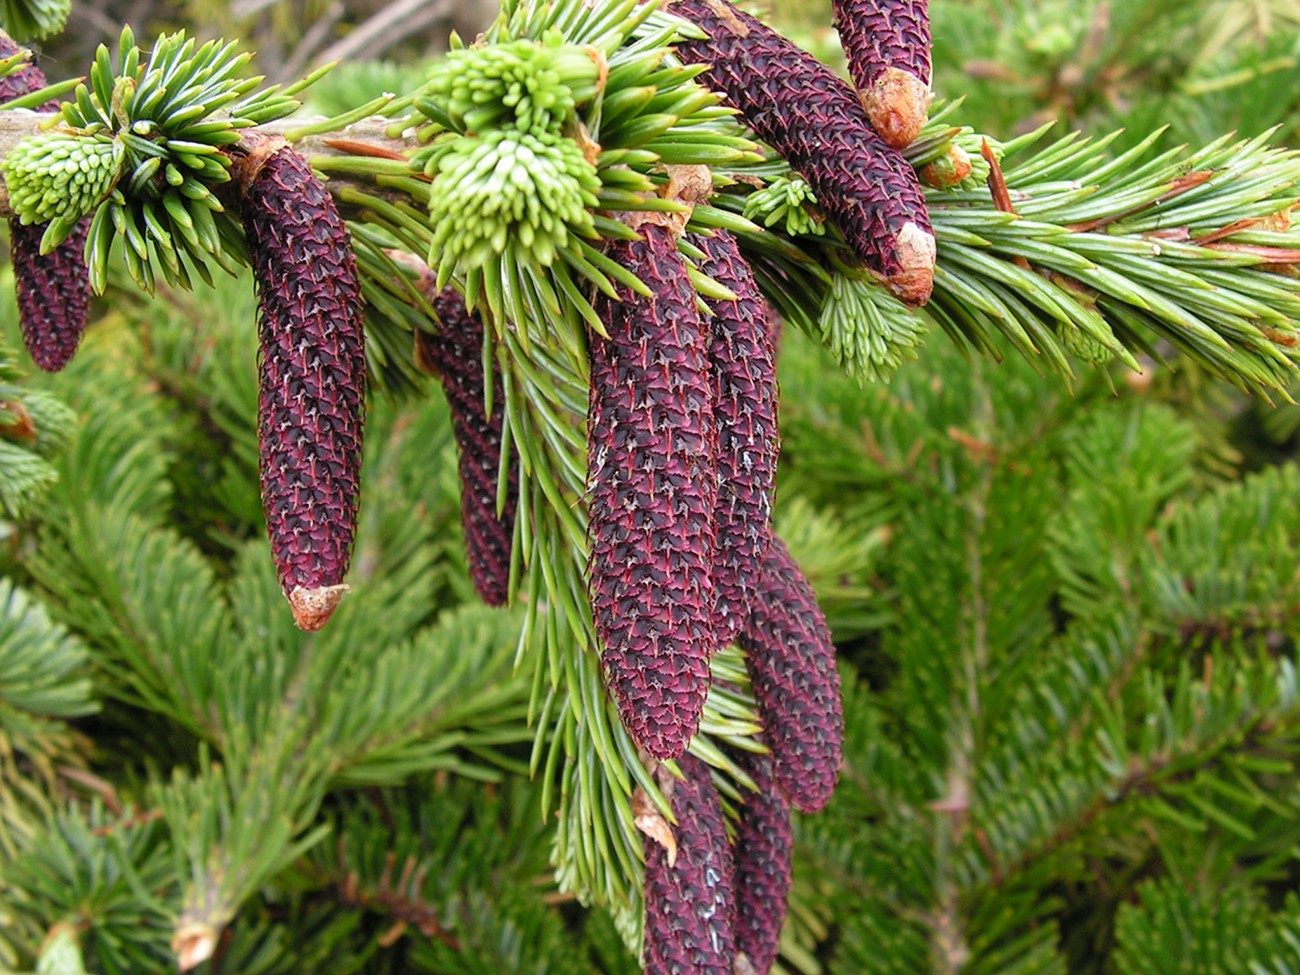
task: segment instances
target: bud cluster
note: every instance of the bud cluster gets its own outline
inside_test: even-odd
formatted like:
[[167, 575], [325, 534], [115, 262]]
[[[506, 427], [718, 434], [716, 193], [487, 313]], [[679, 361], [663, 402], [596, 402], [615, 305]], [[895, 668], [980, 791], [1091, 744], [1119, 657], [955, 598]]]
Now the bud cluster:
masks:
[[602, 185], [595, 165], [575, 140], [561, 130], [573, 119], [575, 108], [595, 95], [599, 67], [586, 50], [549, 35], [545, 40], [519, 39], [505, 43], [454, 50], [435, 68], [417, 107], [442, 133], [411, 162], [432, 180], [428, 204], [433, 237], [429, 252], [431, 266], [477, 270], [503, 255], [509, 246], [544, 268], [551, 265], [573, 236], [594, 237], [592, 212]]
[[107, 194], [119, 176], [123, 155], [122, 144], [110, 138], [90, 138], [56, 132], [21, 140], [4, 160], [4, 170], [10, 205], [23, 224], [46, 223], [69, 214], [83, 216], [91, 211]]
[[3, 13], [3, 21], [6, 26], [15, 36], [40, 40], [55, 34], [64, 29], [72, 7], [72, 0], [25, 0], [21, 3], [9, 2], [4, 4]]
[[83, 238], [90, 280], [101, 293], [107, 284], [109, 255], [118, 239], [127, 269], [144, 290], [153, 292], [157, 270], [173, 285], [189, 289], [192, 271], [210, 283], [209, 262], [234, 272], [230, 241], [238, 236], [237, 218], [227, 212], [212, 190], [230, 179], [231, 156], [224, 150], [240, 140], [242, 130], [292, 113], [300, 103], [275, 89], [256, 91], [262, 79], [245, 73], [252, 54], [239, 54], [234, 44], [213, 40], [199, 46], [182, 32], [159, 36], [146, 58], [129, 27], [122, 30], [115, 60], [101, 44], [86, 81], [78, 85], [72, 101], [43, 107], [61, 109], [60, 127], [24, 138], [6, 158], [4, 168], [11, 207], [24, 224], [46, 224], [40, 248], [49, 253], [69, 236], [84, 217], [92, 217]]
[[557, 130], [578, 103], [593, 97], [598, 76], [597, 62], [579, 46], [559, 43], [558, 38], [543, 42], [522, 39], [492, 46], [453, 50], [432, 69], [426, 89], [429, 95], [419, 105], [431, 118], [445, 115], [448, 126], [465, 133], [481, 133], [492, 127], [507, 124], [535, 135]]
[[790, 177], [777, 177], [771, 180], [762, 188], [754, 191], [746, 197], [744, 215], [748, 219], [759, 222], [766, 227], [777, 227], [789, 235], [822, 235], [826, 232], [824, 222], [816, 208], [817, 202], [814, 194], [806, 181], [797, 175]]
[[915, 359], [928, 333], [927, 320], [894, 300], [863, 274], [837, 270], [832, 273], [831, 282], [820, 312], [820, 324], [823, 343], [845, 373], [861, 381], [889, 382], [897, 369], [906, 361]]
[[434, 231], [431, 252], [440, 255], [441, 263], [472, 269], [482, 267], [513, 243], [527, 250], [539, 264], [549, 267], [572, 234], [590, 235], [600, 182], [595, 169], [572, 139], [553, 133], [498, 129], [478, 139], [459, 135], [437, 146], [426, 165], [426, 172], [434, 177], [429, 196], [430, 225]]

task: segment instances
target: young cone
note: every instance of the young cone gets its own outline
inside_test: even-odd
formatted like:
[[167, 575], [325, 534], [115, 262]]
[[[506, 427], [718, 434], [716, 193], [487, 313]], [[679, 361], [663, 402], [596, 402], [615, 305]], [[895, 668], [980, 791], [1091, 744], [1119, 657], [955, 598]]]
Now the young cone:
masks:
[[716, 434], [713, 387], [708, 362], [709, 335], [697, 311], [696, 296], [670, 230], [652, 223], [641, 226], [642, 239], [611, 242], [607, 252], [652, 289], [654, 296], [646, 300], [621, 287], [619, 301], [602, 297], [596, 304], [610, 338], [591, 337], [590, 354], [591, 391], [588, 417], [590, 586], [594, 623], [603, 647], [602, 660], [624, 724], [635, 741], [658, 759], [679, 757], [697, 730], [709, 684], [708, 658], [716, 644], [713, 623], [714, 512], [717, 494]]
[[710, 348], [715, 394], [715, 415], [718, 428], [716, 542], [713, 572], [717, 645], [732, 643], [748, 616], [751, 597], [771, 539], [770, 521], [779, 443], [777, 424], [777, 391], [774, 338], [765, 301], [731, 234], [721, 230], [714, 236], [691, 234], [687, 239], [707, 255], [698, 268], [739, 296], [735, 301], [713, 300], [713, 336]]
[[348, 231], [329, 195], [304, 158], [286, 147], [264, 146], [241, 162], [241, 215], [260, 301], [259, 331], [260, 349], [259, 435], [262, 500], [278, 575], [300, 629], [315, 630], [326, 624], [347, 587], [343, 585], [355, 536], [364, 411], [365, 366], [361, 292]]
[[[77, 349], [87, 324], [90, 290], [89, 278], [83, 255], [89, 220], [84, 218], [62, 243], [47, 255], [40, 254], [40, 243], [46, 229], [44, 224], [23, 225], [15, 216], [9, 219], [11, 255], [22, 334], [25, 345], [35, 364], [43, 370], [53, 372], [65, 367]], [[46, 87], [46, 80], [38, 66], [29, 62], [0, 80], [0, 103]], [[21, 49], [9, 36], [0, 31], [0, 57], [11, 57]], [[52, 101], [41, 106], [43, 111], [56, 111], [60, 103]]]
[[460, 294], [450, 287], [430, 297], [441, 326], [438, 336], [421, 336], [418, 355], [440, 378], [451, 412], [453, 432], [458, 447], [462, 523], [471, 577], [478, 593], [486, 604], [499, 607], [507, 602], [511, 553], [518, 491], [518, 470], [512, 456], [509, 463], [506, 505], [500, 517], [496, 514], [503, 430], [504, 398], [499, 372], [493, 367], [493, 414], [487, 415], [483, 363], [484, 328], [478, 316], [469, 312]]
[[680, 39], [675, 48], [683, 62], [707, 64], [703, 80], [723, 93], [757, 135], [779, 152], [812, 188], [821, 206], [859, 257], [902, 300], [913, 305], [925, 304], [932, 290], [936, 252], [932, 229], [917, 174], [897, 150], [885, 144], [872, 128], [852, 89], [820, 62], [755, 19], [722, 0], [671, 0], [669, 11], [693, 21], [709, 35], [705, 40]]
[[797, 809], [807, 813], [819, 811], [828, 801], [837, 782], [842, 755], [843, 719], [840, 685], [830, 633], [809, 584], [780, 539], [774, 536], [763, 567], [749, 622], [740, 637], [767, 743], [771, 749], [775, 781]]
[[735, 848], [737, 917], [736, 921], [737, 975], [768, 975], [777, 955], [781, 931], [786, 915], [792, 879], [793, 841], [790, 804], [774, 784], [771, 756], [746, 754], [739, 757], [739, 762], [758, 787], [758, 791], [745, 793], [736, 830]]
[[668, 788], [674, 819], [675, 857], [655, 839], [645, 839], [645, 925], [643, 966], [646, 975], [732, 975], [735, 952], [734, 864], [720, 802], [707, 765], [692, 755], [684, 755], [677, 760], [684, 778], [670, 781]]
[[64, 368], [75, 354], [87, 325], [90, 296], [89, 278], [83, 255], [89, 224], [84, 218], [61, 244], [45, 256], [40, 253], [40, 243], [45, 230], [45, 225], [23, 225], [15, 218], [10, 218], [11, 261], [14, 269], [17, 300], [24, 343], [34, 363], [44, 371], [55, 372]]
[[913, 141], [927, 121], [932, 66], [928, 0], [832, 0], [836, 26], [847, 58], [850, 73], [862, 105], [874, 128], [888, 144], [901, 149]]

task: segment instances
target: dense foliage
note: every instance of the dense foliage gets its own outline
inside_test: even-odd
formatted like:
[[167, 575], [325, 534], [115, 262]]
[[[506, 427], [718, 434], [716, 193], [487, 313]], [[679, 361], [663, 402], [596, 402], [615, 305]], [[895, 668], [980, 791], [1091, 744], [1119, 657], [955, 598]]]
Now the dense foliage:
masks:
[[[615, 210], [638, 185], [635, 150], [690, 153], [644, 120], [675, 110], [699, 126], [719, 171], [753, 170], [765, 185], [723, 186], [711, 220], [734, 227], [765, 284], [788, 283], [779, 356], [782, 443], [775, 527], [813, 584], [838, 646], [847, 735], [840, 785], [824, 812], [795, 820], [795, 878], [778, 963], [786, 973], [1300, 973], [1298, 628], [1296, 410], [1284, 401], [1296, 360], [1271, 344], [1300, 318], [1292, 267], [1251, 268], [1240, 252], [1175, 240], [1153, 255], [1147, 236], [1161, 219], [1184, 227], [1289, 212], [1300, 176], [1291, 157], [1264, 146], [1294, 143], [1296, 3], [934, 3], [935, 84], [963, 119], [995, 135], [1009, 186], [1028, 195], [1022, 221], [998, 214], [979, 178], [930, 194], [941, 265], [929, 318], [917, 317], [861, 277], [788, 168], [747, 158], [751, 146], [666, 67], [663, 92], [605, 126], [630, 152], [592, 164], [557, 149], [541, 191], [567, 190], [578, 229], [612, 230], [582, 193]], [[608, 711], [596, 666], [575, 665], [573, 614], [537, 612], [574, 566], [515, 553], [515, 608], [483, 607], [465, 562], [453, 422], [438, 383], [409, 365], [411, 291], [381, 261], [386, 234], [482, 268], [501, 258], [472, 235], [441, 241], [383, 200], [408, 177], [385, 173], [344, 202], [382, 217], [353, 224], [368, 289], [372, 386], [351, 594], [319, 635], [295, 630], [267, 549], [258, 489], [256, 299], [247, 274], [186, 291], [159, 274], [150, 298], [115, 259], [82, 350], [63, 374], [37, 377], [15, 350], [0, 357], [0, 970], [157, 972], [202, 959], [197, 972], [636, 972], [641, 845], [624, 827], [641, 771]], [[549, 373], [513, 349], [502, 379], [506, 401], [541, 404], [509, 419], [526, 463], [521, 509], [559, 539], [582, 535], [550, 497], [575, 482], [572, 442], [549, 434], [547, 408], [575, 397], [562, 353]], [[734, 814], [747, 774], [722, 748], [753, 737], [753, 703], [738, 651], [716, 657], [702, 753]], [[468, 164], [456, 76], [443, 69], [419, 100], [391, 112], [442, 130], [421, 152], [431, 172]], [[346, 64], [300, 97], [331, 112], [357, 107], [418, 69]], [[795, 37], [835, 65], [827, 9], [779, 8]], [[1114, 141], [1030, 142], [1019, 134], [1054, 117], [1099, 133], [1129, 125]], [[940, 118], [913, 149], [913, 162], [950, 141], [980, 153], [974, 133]], [[1233, 238], [1241, 247], [1293, 248], [1300, 237], [1279, 219]], [[518, 109], [542, 157], [559, 126], [545, 104]], [[1236, 129], [1242, 138], [1179, 153], [1145, 139], [1163, 123], [1198, 147]], [[560, 51], [553, 66], [582, 105], [586, 74]], [[3, 299], [0, 349], [22, 349], [16, 307]], [[657, 47], [610, 51], [628, 82]], [[556, 235], [555, 253], [597, 260], [578, 231]], [[447, 227], [465, 199], [433, 194], [427, 205]], [[475, 279], [486, 307], [524, 300]], [[544, 324], [562, 338], [583, 328], [577, 314]], [[1189, 186], [1176, 180], [1200, 170], [1227, 177]], [[1167, 209], [1147, 210], [1173, 184], [1183, 188]], [[360, 164], [320, 159], [341, 180]], [[574, 259], [574, 291], [594, 278]]]

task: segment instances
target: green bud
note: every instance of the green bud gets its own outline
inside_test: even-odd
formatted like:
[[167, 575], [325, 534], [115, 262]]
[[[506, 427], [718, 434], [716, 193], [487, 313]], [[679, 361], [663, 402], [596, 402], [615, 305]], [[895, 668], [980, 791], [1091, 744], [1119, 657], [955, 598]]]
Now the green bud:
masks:
[[[37, 454], [47, 459], [53, 459], [66, 450], [77, 432], [79, 419], [75, 411], [58, 398], [47, 392], [36, 390], [24, 391], [22, 403], [31, 426], [35, 431], [35, 441], [28, 446]], [[0, 418], [1, 426], [4, 418]]]
[[72, 223], [92, 210], [111, 190], [120, 174], [123, 155], [120, 143], [92, 137], [75, 136], [56, 132], [30, 136], [19, 142], [2, 164], [11, 208], [24, 225], [57, 221]]
[[967, 189], [986, 186], [991, 169], [982, 152], [983, 145], [986, 141], [992, 150], [994, 157], [1000, 163], [1004, 152], [1003, 145], [998, 141], [968, 130], [963, 130], [953, 141], [953, 146], [956, 151], [963, 153], [970, 164], [970, 171], [958, 185], [962, 188]]
[[21, 446], [0, 439], [0, 468], [5, 471], [5, 479], [0, 484], [0, 514], [10, 519], [21, 519], [58, 479], [57, 470], [47, 461]]
[[799, 176], [776, 177], [763, 188], [749, 195], [745, 202], [744, 216], [767, 227], [775, 227], [790, 235], [821, 235], [825, 234], [824, 219], [815, 209], [817, 202], [811, 187]]
[[528, 40], [452, 51], [433, 68], [420, 109], [433, 120], [450, 119], [454, 127], [469, 133], [481, 133], [495, 127], [512, 127], [536, 135], [558, 130], [575, 106], [595, 96], [598, 66], [582, 48], [561, 43], [557, 37], [543, 42]]
[[71, 0], [25, 0], [21, 3], [6, 3], [0, 6], [0, 28], [13, 37], [38, 40], [59, 32], [64, 28], [71, 9]]
[[429, 262], [434, 266], [460, 262], [465, 269], [480, 267], [503, 252], [510, 240], [521, 246], [540, 266], [549, 266], [568, 242], [570, 234], [592, 235], [593, 219], [589, 208], [596, 207], [600, 180], [594, 167], [574, 141], [549, 132], [539, 135], [500, 129], [481, 138], [454, 135], [437, 144], [425, 170], [434, 177], [430, 190], [430, 220], [434, 233]]
[[79, 943], [79, 939], [76, 927], [70, 921], [61, 921], [54, 925], [44, 943], [36, 967], [36, 975], [86, 975], [86, 970]]
[[1100, 340], [1077, 327], [1062, 325], [1058, 331], [1058, 336], [1066, 350], [1080, 361], [1093, 365], [1103, 365], [1111, 361], [1114, 356], [1112, 350]]
[[924, 185], [937, 188], [949, 188], [959, 186], [970, 177], [973, 170], [971, 157], [963, 148], [955, 143], [949, 143], [946, 152], [922, 168], [918, 175]]

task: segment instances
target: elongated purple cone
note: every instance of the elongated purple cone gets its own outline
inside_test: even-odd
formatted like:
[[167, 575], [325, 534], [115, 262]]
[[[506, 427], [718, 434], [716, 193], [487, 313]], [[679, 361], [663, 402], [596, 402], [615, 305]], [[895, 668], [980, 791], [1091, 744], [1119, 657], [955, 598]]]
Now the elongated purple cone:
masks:
[[[89, 221], [84, 219], [59, 246], [45, 256], [40, 253], [40, 243], [46, 229], [44, 224], [22, 225], [17, 218], [9, 218], [11, 261], [14, 270], [21, 329], [25, 345], [35, 364], [44, 371], [54, 372], [63, 369], [72, 358], [86, 329], [90, 296], [89, 276], [84, 261], [84, 248]], [[46, 87], [46, 80], [40, 68], [30, 62], [0, 80], [0, 103]], [[0, 58], [15, 55], [21, 49], [9, 36], [0, 31]], [[60, 103], [51, 101], [40, 107], [45, 111], [55, 111]]]
[[622, 288], [619, 301], [602, 297], [596, 304], [610, 338], [591, 337], [590, 356], [591, 389], [588, 420], [590, 589], [595, 627], [603, 646], [602, 660], [624, 724], [635, 741], [658, 759], [681, 756], [698, 727], [709, 683], [708, 657], [716, 645], [713, 618], [714, 509], [717, 495], [716, 432], [713, 387], [708, 358], [710, 336], [697, 311], [695, 294], [670, 230], [649, 223], [641, 228], [642, 240], [611, 242], [607, 252], [651, 287], [654, 297], [646, 300]]
[[697, 23], [709, 37], [677, 41], [677, 54], [684, 62], [707, 64], [702, 80], [722, 93], [759, 137], [772, 146], [811, 186], [820, 205], [867, 267], [875, 271], [901, 300], [918, 306], [927, 302], [933, 286], [935, 243], [921, 187], [914, 171], [897, 150], [884, 143], [871, 126], [853, 90], [817, 60], [752, 17], [722, 0], [672, 0], [667, 10]]
[[831, 635], [809, 584], [781, 540], [773, 536], [748, 625], [740, 635], [767, 744], [772, 752], [774, 780], [797, 810], [808, 813], [820, 810], [828, 802], [837, 782], [842, 757], [843, 719], [840, 685]]
[[754, 975], [768, 975], [777, 955], [781, 931], [786, 917], [792, 878], [793, 841], [790, 804], [774, 783], [771, 757], [763, 755], [746, 755], [738, 760], [758, 786], [758, 792], [746, 792], [736, 827], [735, 849], [737, 918], [736, 937], [738, 960], [736, 971]]
[[850, 73], [862, 104], [874, 128], [888, 144], [902, 149], [916, 138], [927, 119], [932, 65], [928, 0], [832, 0], [836, 26], [847, 58]]
[[738, 301], [713, 301], [713, 336], [710, 351], [715, 387], [715, 413], [718, 429], [718, 489], [714, 570], [716, 639], [719, 646], [731, 643], [747, 619], [753, 590], [771, 539], [771, 513], [779, 445], [774, 340], [766, 303], [732, 236], [723, 230], [714, 236], [688, 235], [688, 240], [707, 255], [699, 269], [738, 295]]
[[87, 326], [90, 292], [89, 276], [84, 261], [84, 247], [89, 225], [87, 220], [82, 220], [59, 246], [46, 255], [40, 254], [40, 245], [46, 226], [37, 224], [24, 226], [16, 219], [9, 220], [11, 259], [14, 268], [21, 329], [25, 345], [35, 364], [44, 371], [55, 372], [64, 368], [75, 354]]
[[670, 866], [667, 850], [655, 840], [645, 839], [645, 944], [643, 962], [646, 975], [732, 975], [735, 947], [734, 863], [719, 799], [707, 766], [694, 756], [684, 755], [677, 760], [685, 780], [674, 781], [670, 803], [677, 823], [674, 828], [676, 859]]
[[241, 215], [259, 296], [260, 381], [259, 410], [260, 468], [263, 506], [278, 576], [300, 629], [315, 630], [327, 623], [343, 593], [356, 527], [364, 412], [365, 365], [361, 291], [348, 231], [329, 195], [304, 158], [286, 147], [260, 158], [260, 169], [244, 175]]
[[460, 294], [450, 287], [433, 297], [433, 305], [441, 324], [440, 334], [421, 343], [421, 354], [437, 372], [447, 398], [458, 449], [462, 523], [471, 577], [479, 595], [487, 605], [501, 606], [507, 603], [511, 554], [518, 490], [518, 469], [512, 456], [509, 462], [507, 500], [500, 519], [497, 515], [498, 484], [503, 431], [504, 397], [500, 376], [493, 367], [493, 415], [487, 416], [482, 353], [485, 332], [479, 316], [469, 313]]

